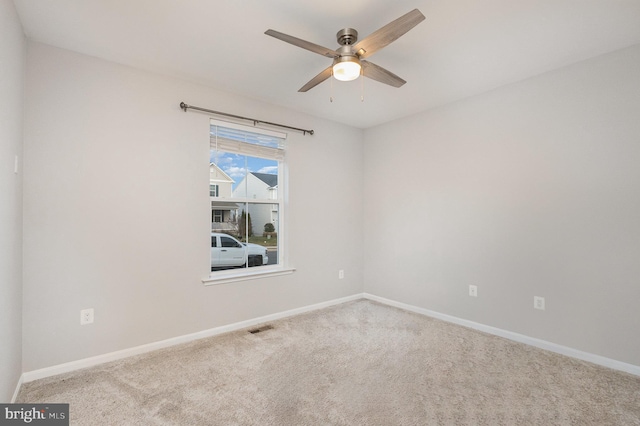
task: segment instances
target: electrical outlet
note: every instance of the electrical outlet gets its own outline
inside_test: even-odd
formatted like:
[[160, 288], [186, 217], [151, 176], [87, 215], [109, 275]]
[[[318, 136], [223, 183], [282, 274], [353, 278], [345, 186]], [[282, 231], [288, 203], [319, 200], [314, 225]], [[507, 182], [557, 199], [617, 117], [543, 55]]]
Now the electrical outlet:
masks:
[[339, 270], [338, 277], [340, 279], [344, 279], [344, 270]]
[[469, 285], [469, 296], [476, 297], [477, 297], [477, 286], [475, 285]]
[[90, 324], [94, 322], [94, 312], [93, 308], [89, 308], [91, 309], [87, 309], [81, 310], [80, 315], [80, 324], [83, 325]]
[[545, 301], [544, 297], [534, 296], [534, 309], [543, 310], [545, 310]]

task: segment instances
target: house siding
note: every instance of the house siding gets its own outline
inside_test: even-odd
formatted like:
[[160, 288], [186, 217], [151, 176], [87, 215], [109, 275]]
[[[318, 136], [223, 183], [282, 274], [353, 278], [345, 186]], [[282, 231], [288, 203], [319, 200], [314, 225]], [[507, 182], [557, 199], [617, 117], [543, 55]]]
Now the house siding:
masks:
[[[265, 182], [254, 175], [249, 173], [238, 185], [234, 193], [234, 197], [246, 197], [249, 202], [254, 199], [264, 200], [267, 199], [277, 199], [277, 194], [278, 188], [269, 187]], [[249, 204], [248, 213], [251, 215], [252, 227], [254, 235], [260, 235], [263, 233], [265, 224], [272, 223], [278, 233], [279, 225], [278, 204]]]

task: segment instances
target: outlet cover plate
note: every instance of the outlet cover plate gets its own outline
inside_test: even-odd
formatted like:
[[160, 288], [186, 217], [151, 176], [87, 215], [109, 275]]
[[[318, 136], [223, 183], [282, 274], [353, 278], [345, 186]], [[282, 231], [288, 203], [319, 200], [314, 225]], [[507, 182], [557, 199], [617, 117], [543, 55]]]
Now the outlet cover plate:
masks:
[[91, 309], [85, 309], [81, 310], [80, 315], [80, 324], [83, 325], [90, 324], [94, 322], [94, 312], [93, 308], [89, 308]]
[[545, 310], [545, 301], [544, 297], [534, 296], [534, 309], [543, 310]]
[[469, 296], [476, 297], [477, 297], [477, 286], [475, 285], [469, 285]]

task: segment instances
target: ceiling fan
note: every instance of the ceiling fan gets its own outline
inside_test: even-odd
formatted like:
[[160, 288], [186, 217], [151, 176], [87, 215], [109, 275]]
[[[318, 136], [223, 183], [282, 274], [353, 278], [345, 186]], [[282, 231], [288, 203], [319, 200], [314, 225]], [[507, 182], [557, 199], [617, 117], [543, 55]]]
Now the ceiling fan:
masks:
[[265, 34], [310, 51], [333, 59], [333, 64], [321, 72], [298, 90], [304, 93], [332, 76], [341, 81], [348, 81], [356, 79], [361, 74], [366, 77], [394, 87], [401, 87], [406, 81], [387, 70], [365, 59], [399, 38], [425, 19], [424, 15], [416, 8], [410, 12], [382, 27], [362, 40], [358, 42], [358, 34], [355, 29], [347, 28], [341, 30], [336, 34], [337, 42], [342, 46], [336, 50], [334, 50], [288, 35], [271, 29], [267, 30]]

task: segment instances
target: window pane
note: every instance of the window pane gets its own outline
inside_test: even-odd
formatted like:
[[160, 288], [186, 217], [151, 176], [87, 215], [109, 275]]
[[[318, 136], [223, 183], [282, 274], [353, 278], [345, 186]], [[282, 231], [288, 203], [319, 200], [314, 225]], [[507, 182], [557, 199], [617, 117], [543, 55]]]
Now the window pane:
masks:
[[221, 237], [221, 246], [224, 247], [237, 247], [239, 246], [238, 242], [233, 239], [232, 239], [229, 237]]
[[212, 237], [220, 237], [220, 247], [211, 247], [211, 269], [212, 271], [229, 269], [243, 267], [246, 265], [247, 253], [246, 247], [235, 238], [229, 235], [218, 233], [212, 233]]
[[[227, 181], [218, 183], [217, 196], [223, 198], [246, 198], [250, 200], [274, 200], [278, 198], [278, 161], [244, 155], [212, 150], [210, 155], [211, 173], [217, 172], [219, 181], [222, 173], [228, 177]], [[211, 181], [215, 177], [210, 177]]]
[[[211, 179], [217, 179], [218, 197], [211, 202], [212, 214], [212, 232], [229, 235], [220, 237], [222, 248], [212, 249], [212, 271], [243, 267], [247, 268], [278, 264], [280, 256], [278, 243], [279, 221], [278, 186], [278, 161], [245, 155], [212, 150], [210, 155]], [[245, 245], [238, 249], [233, 237]], [[247, 199], [245, 203], [238, 203], [236, 199]], [[231, 198], [235, 200], [224, 201], [223, 198]], [[229, 178], [223, 182], [225, 176]]]
[[[253, 233], [247, 237], [238, 235], [234, 236], [216, 233], [212, 234], [211, 263], [211, 270], [215, 271], [242, 268], [248, 268], [259, 267], [278, 264], [279, 253], [277, 232], [267, 232]], [[216, 247], [215, 240], [216, 235], [220, 238], [220, 243], [221, 247]], [[244, 218], [250, 218], [252, 214], [246, 215], [245, 213]], [[253, 210], [254, 205], [249, 205], [249, 209]], [[247, 219], [249, 223], [252, 221]]]
[[212, 236], [219, 236], [222, 247], [212, 247], [211, 260], [212, 271], [235, 268], [250, 268], [281, 264], [282, 258], [278, 241], [280, 224], [281, 194], [278, 194], [280, 161], [284, 158], [283, 139], [249, 132], [242, 133], [234, 129], [212, 126], [210, 158], [210, 192], [211, 200]]
[[272, 265], [277, 265], [280, 261], [280, 251], [278, 242], [279, 230], [279, 204], [248, 203], [248, 208], [252, 218], [254, 234], [250, 241], [263, 246], [267, 248], [268, 258], [267, 264]]

